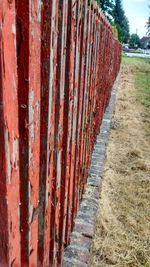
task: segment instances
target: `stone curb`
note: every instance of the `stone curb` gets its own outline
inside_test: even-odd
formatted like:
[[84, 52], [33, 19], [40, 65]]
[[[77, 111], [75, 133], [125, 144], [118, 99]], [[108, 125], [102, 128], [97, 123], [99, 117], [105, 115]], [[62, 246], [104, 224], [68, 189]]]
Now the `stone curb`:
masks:
[[90, 250], [92, 243], [92, 239], [93, 239], [96, 220], [96, 216], [98, 208], [99, 198], [100, 193], [102, 184], [104, 164], [105, 160], [106, 152], [106, 146], [108, 142], [109, 134], [111, 126], [111, 121], [116, 99], [116, 90], [118, 86], [120, 78], [120, 72], [114, 84], [111, 95], [109, 103], [104, 115], [102, 124], [100, 128], [100, 133], [97, 137], [97, 141], [94, 147], [89, 175], [85, 192], [83, 195], [83, 197], [75, 222], [74, 230], [71, 236], [70, 244], [65, 250], [64, 256], [63, 267], [87, 267], [90, 257]]

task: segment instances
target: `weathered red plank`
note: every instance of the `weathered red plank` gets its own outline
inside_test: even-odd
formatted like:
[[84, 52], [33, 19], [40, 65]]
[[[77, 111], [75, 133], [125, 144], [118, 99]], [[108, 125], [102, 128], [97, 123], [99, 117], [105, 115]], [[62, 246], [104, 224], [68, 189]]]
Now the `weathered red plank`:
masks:
[[38, 240], [39, 238], [38, 247], [38, 264], [43, 267], [44, 257], [44, 246], [46, 222], [46, 207], [47, 195], [49, 191], [48, 184], [49, 174], [48, 176], [49, 162], [49, 153], [50, 155], [49, 138], [50, 112], [51, 112], [50, 108], [52, 100], [51, 93], [52, 95], [52, 89], [50, 86], [50, 51], [51, 37], [52, 39], [51, 32], [51, 25], [52, 5], [52, 1], [46, 0], [42, 4], [41, 27], [41, 59], [42, 57], [41, 66], [41, 121], [40, 144], [40, 179], [39, 206], [39, 219]]
[[87, 86], [88, 86], [87, 90], [88, 90], [86, 106], [85, 117], [85, 138], [83, 156], [83, 175], [80, 180], [80, 196], [82, 195], [82, 191], [84, 183], [84, 180], [86, 176], [87, 172], [87, 156], [88, 158], [87, 150], [88, 142], [89, 124], [90, 116], [89, 112], [91, 101], [91, 77], [92, 73], [91, 68], [92, 70], [93, 50], [93, 44], [94, 26], [94, 15], [93, 8], [94, 10], [93, 3], [91, 3], [91, 15], [90, 24], [91, 22], [90, 29], [90, 37], [89, 44], [90, 42], [89, 53], [89, 60], [88, 71], [88, 75]]
[[81, 65], [80, 74], [79, 87], [78, 102], [79, 100], [78, 107], [78, 114], [77, 127], [76, 146], [76, 152], [75, 171], [75, 176], [74, 180], [75, 182], [73, 200], [73, 214], [72, 221], [73, 221], [76, 215], [77, 209], [78, 204], [79, 206], [79, 187], [80, 167], [81, 169], [80, 161], [81, 141], [82, 124], [83, 118], [84, 99], [85, 91], [85, 80], [86, 60], [86, 48], [87, 42], [86, 44], [87, 30], [87, 23], [88, 5], [88, 1], [86, 0], [84, 0], [82, 5], [83, 7], [83, 15], [82, 13], [83, 19], [82, 34], [80, 42], [81, 48], [80, 52], [81, 54], [81, 58], [80, 67]]
[[[88, 170], [89, 165], [94, 142], [95, 140], [95, 121], [94, 123], [95, 115], [95, 104], [97, 93], [95, 84], [96, 76], [97, 58], [98, 58], [97, 49], [98, 49], [97, 46], [97, 8], [98, 7], [94, 6], [94, 18], [95, 24], [94, 22], [93, 37], [93, 41], [92, 64], [91, 69], [92, 67], [91, 74], [92, 72], [91, 79], [91, 85], [90, 83], [91, 89], [90, 101], [89, 110], [89, 115], [90, 119], [89, 122], [89, 126], [87, 144], [87, 164], [86, 169]], [[86, 172], [85, 175], [85, 179], [83, 183], [84, 185], [86, 184], [87, 174]], [[97, 128], [97, 125], [96, 126]]]
[[62, 187], [61, 194], [61, 198], [62, 206], [61, 210], [60, 233], [59, 239], [60, 247], [60, 254], [59, 256], [60, 260], [60, 264], [62, 261], [62, 257], [64, 248], [65, 238], [65, 232], [67, 217], [68, 194], [70, 174], [70, 164], [71, 156], [70, 158], [71, 144], [72, 125], [73, 107], [73, 92], [74, 74], [75, 54], [76, 34], [77, 12], [77, 2], [76, 0], [72, 0], [68, 2], [68, 29], [67, 33], [66, 60], [65, 84], [65, 92], [64, 121], [64, 125], [63, 130], [64, 128], [63, 137], [63, 151], [62, 170], [64, 177], [62, 181]]
[[19, 144], [18, 119], [17, 85], [17, 68], [16, 45], [16, 30], [15, 7], [15, 1], [8, 2], [4, 0], [0, 2], [0, 127], [1, 131], [0, 138], [0, 212], [1, 210], [0, 219], [0, 266], [21, 266], [20, 253], [20, 204], [19, 183], [20, 179], [19, 172], [19, 150], [18, 152]]
[[38, 245], [38, 225], [39, 201], [39, 184], [40, 148], [40, 108], [41, 78], [41, 74], [40, 66], [41, 60], [41, 23], [41, 0], [30, 0], [29, 5], [29, 25], [30, 29], [29, 36], [29, 97], [28, 101], [29, 109], [28, 121], [29, 123], [28, 127], [29, 133], [29, 191], [29, 251], [30, 255], [29, 260], [29, 266], [37, 265]]
[[86, 60], [85, 67], [86, 65], [85, 74], [85, 90], [83, 106], [83, 113], [82, 124], [81, 141], [80, 158], [80, 165], [79, 188], [79, 192], [78, 201], [76, 209], [78, 208], [79, 203], [81, 196], [82, 191], [81, 188], [81, 184], [83, 183], [84, 167], [84, 149], [86, 137], [86, 111], [88, 104], [88, 93], [89, 93], [88, 89], [88, 85], [89, 69], [91, 57], [90, 54], [90, 43], [91, 25], [91, 3], [89, 3], [88, 11], [87, 32], [87, 39], [86, 56]]
[[44, 1], [43, 2], [41, 16], [41, 73], [41, 121], [40, 144], [40, 178], [39, 185], [40, 189], [39, 194], [39, 218], [38, 241], [39, 239], [38, 246], [38, 263], [42, 266], [44, 259], [44, 239], [45, 219], [45, 209], [46, 199], [47, 171], [47, 167], [49, 163], [49, 156], [48, 135], [49, 113], [49, 105], [51, 101], [50, 96], [49, 86], [50, 70], [50, 42], [51, 20], [52, 2], [48, 0]]
[[67, 234], [67, 240], [69, 240], [69, 237], [73, 226], [72, 221], [74, 209], [73, 211], [73, 200], [75, 185], [76, 181], [74, 180], [76, 161], [76, 147], [77, 143], [76, 143], [78, 119], [78, 105], [79, 97], [78, 99], [79, 93], [80, 76], [81, 66], [81, 56], [82, 58], [81, 51], [82, 45], [80, 41], [82, 37], [83, 27], [83, 19], [82, 0], [78, 1], [78, 5], [77, 10], [78, 10], [77, 23], [77, 34], [76, 43], [75, 68], [74, 73], [75, 71], [74, 82], [74, 87], [73, 104], [73, 108], [72, 129], [71, 148], [71, 152], [70, 173], [69, 189], [68, 202], [68, 212], [66, 228]]
[[18, 71], [19, 115], [19, 120], [20, 136], [21, 140], [20, 145], [20, 163], [21, 191], [21, 236], [22, 264], [32, 266], [37, 264], [38, 236], [38, 223], [39, 201], [39, 179], [40, 131], [40, 93], [41, 89], [40, 82], [40, 70], [41, 56], [40, 52], [41, 46], [41, 1], [37, 0], [32, 1], [16, 1], [17, 18], [18, 26], [18, 37], [17, 41], [18, 49]]
[[29, 8], [27, 1], [26, 4], [22, 1], [16, 1], [17, 25], [17, 42], [18, 76], [18, 92], [19, 114], [19, 130], [20, 140], [19, 144], [20, 174], [21, 179], [20, 180], [20, 199], [21, 203], [20, 210], [20, 217], [21, 239], [21, 263], [28, 267], [29, 260], [28, 262], [29, 248], [29, 241], [28, 232], [29, 226], [28, 222], [29, 218], [28, 207], [28, 152], [28, 129], [26, 126], [28, 123], [28, 95], [29, 79], [28, 75], [29, 71], [29, 16], [27, 11]]
[[65, 109], [64, 111], [65, 103], [65, 76], [66, 60], [67, 30], [68, 8], [68, 0], [64, 0], [59, 2], [59, 7], [60, 27], [59, 29], [61, 41], [60, 39], [60, 63], [61, 61], [60, 67], [58, 64], [57, 71], [58, 74], [57, 79], [59, 79], [58, 85], [58, 97], [57, 101], [58, 109], [58, 122], [56, 119], [55, 122], [57, 124], [57, 132], [55, 132], [55, 133], [57, 140], [57, 147], [56, 156], [57, 160], [56, 165], [57, 170], [56, 171], [57, 174], [56, 179], [56, 200], [55, 223], [56, 227], [55, 232], [56, 233], [55, 242], [56, 256], [54, 262], [54, 266], [58, 266], [59, 262], [58, 261], [59, 258], [61, 253], [61, 249], [60, 236], [62, 235], [61, 228], [61, 224], [64, 218], [62, 217], [61, 216], [61, 209], [63, 209], [64, 208], [63, 203], [62, 194], [65, 189], [64, 186], [65, 172], [64, 174], [63, 150], [64, 148], [63, 143], [64, 129], [65, 131], [64, 119], [65, 113], [64, 115]]
[[[98, 19], [97, 7], [96, 9], [95, 7], [95, 20], [94, 18], [95, 24], [94, 37], [93, 37], [95, 41], [94, 40], [95, 45], [93, 48], [92, 56], [94, 61], [93, 64], [93, 69], [92, 73], [93, 73], [92, 83], [93, 83], [91, 91], [92, 91], [92, 96], [90, 101], [91, 105], [91, 107], [93, 102], [93, 107], [91, 111], [90, 112], [90, 119], [88, 132], [87, 135], [89, 132], [90, 140], [87, 139], [86, 143], [87, 142], [90, 142], [91, 148], [88, 152], [86, 158], [91, 157], [93, 142], [93, 138], [92, 134], [94, 130], [94, 123], [93, 118], [95, 118], [95, 105], [97, 94], [97, 89], [96, 85], [98, 66], [98, 61], [100, 50], [99, 52], [100, 32], [100, 25]], [[83, 185], [85, 185], [87, 177], [87, 173], [89, 165], [90, 164], [86, 161], [84, 162], [84, 154], [83, 152], [82, 165], [84, 168], [82, 172], [80, 183], [81, 183], [81, 192], [82, 194]], [[86, 106], [88, 106], [88, 103], [86, 103]], [[86, 165], [84, 167], [84, 163], [85, 164], [88, 164]], [[85, 141], [85, 136], [84, 139]], [[85, 145], [84, 143], [84, 145], [83, 148]], [[81, 195], [80, 196], [81, 198]]]
[[48, 127], [47, 156], [48, 160], [47, 164], [46, 177], [46, 189], [45, 212], [45, 216], [44, 221], [45, 219], [44, 240], [44, 259], [43, 266], [53, 266], [54, 257], [55, 227], [55, 198], [56, 184], [54, 164], [55, 140], [55, 114], [56, 116], [55, 109], [55, 105], [57, 94], [56, 88], [57, 78], [57, 65], [58, 57], [57, 53], [58, 41], [58, 28], [59, 0], [55, 1], [52, 1], [51, 6], [51, 20], [50, 43], [50, 61], [49, 92], [48, 115]]

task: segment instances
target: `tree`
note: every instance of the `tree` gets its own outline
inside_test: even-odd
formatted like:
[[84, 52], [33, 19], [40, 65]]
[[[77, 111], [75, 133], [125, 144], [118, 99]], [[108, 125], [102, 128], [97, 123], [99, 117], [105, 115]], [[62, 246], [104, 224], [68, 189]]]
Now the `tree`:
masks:
[[130, 48], [138, 48], [140, 45], [140, 39], [138, 35], [136, 34], [132, 34], [130, 37], [129, 44]]
[[115, 36], [118, 40], [118, 31], [116, 25], [113, 25], [112, 28]]
[[114, 23], [114, 25], [116, 25], [118, 32], [118, 37], [120, 42], [123, 43], [123, 42], [127, 43], [129, 39], [129, 22], [126, 16], [125, 17], [125, 13], [122, 5], [122, 0], [115, 0], [115, 3], [113, 11]]
[[128, 43], [129, 37], [130, 37], [129, 30], [129, 22], [125, 14], [124, 10], [122, 6], [122, 0], [97, 0], [97, 1], [101, 8], [103, 12], [107, 18], [113, 26], [117, 33], [118, 33], [118, 37], [119, 41], [123, 43], [123, 42]]
[[[150, 15], [146, 24], [147, 35], [150, 36]], [[149, 7], [150, 9], [150, 6]]]
[[97, 0], [97, 1], [101, 8], [103, 12], [107, 18], [110, 22], [111, 24], [113, 21], [113, 12], [114, 4], [114, 0]]

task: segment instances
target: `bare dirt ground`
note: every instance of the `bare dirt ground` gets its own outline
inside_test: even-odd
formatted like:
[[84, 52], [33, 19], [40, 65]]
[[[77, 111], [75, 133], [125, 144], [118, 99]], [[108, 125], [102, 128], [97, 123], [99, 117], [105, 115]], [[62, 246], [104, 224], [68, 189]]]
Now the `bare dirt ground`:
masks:
[[150, 109], [142, 105], [136, 98], [136, 90], [134, 80], [134, 66], [123, 65], [121, 72], [121, 81], [117, 93], [117, 97], [116, 106], [113, 118], [108, 148], [107, 149], [107, 158], [105, 166], [104, 177], [96, 228], [95, 238], [93, 243], [90, 266], [93, 267], [143, 267], [150, 267]]

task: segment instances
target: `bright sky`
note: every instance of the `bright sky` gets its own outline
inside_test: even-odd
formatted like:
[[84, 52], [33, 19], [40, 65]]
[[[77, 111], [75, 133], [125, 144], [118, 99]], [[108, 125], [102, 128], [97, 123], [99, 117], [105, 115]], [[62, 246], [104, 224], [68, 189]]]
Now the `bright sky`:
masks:
[[129, 20], [130, 26], [130, 33], [136, 33], [136, 29], [139, 36], [142, 37], [146, 35], [146, 31], [145, 26], [147, 20], [149, 16], [149, 10], [148, 5], [150, 5], [150, 0], [123, 0], [123, 4], [126, 15]]

